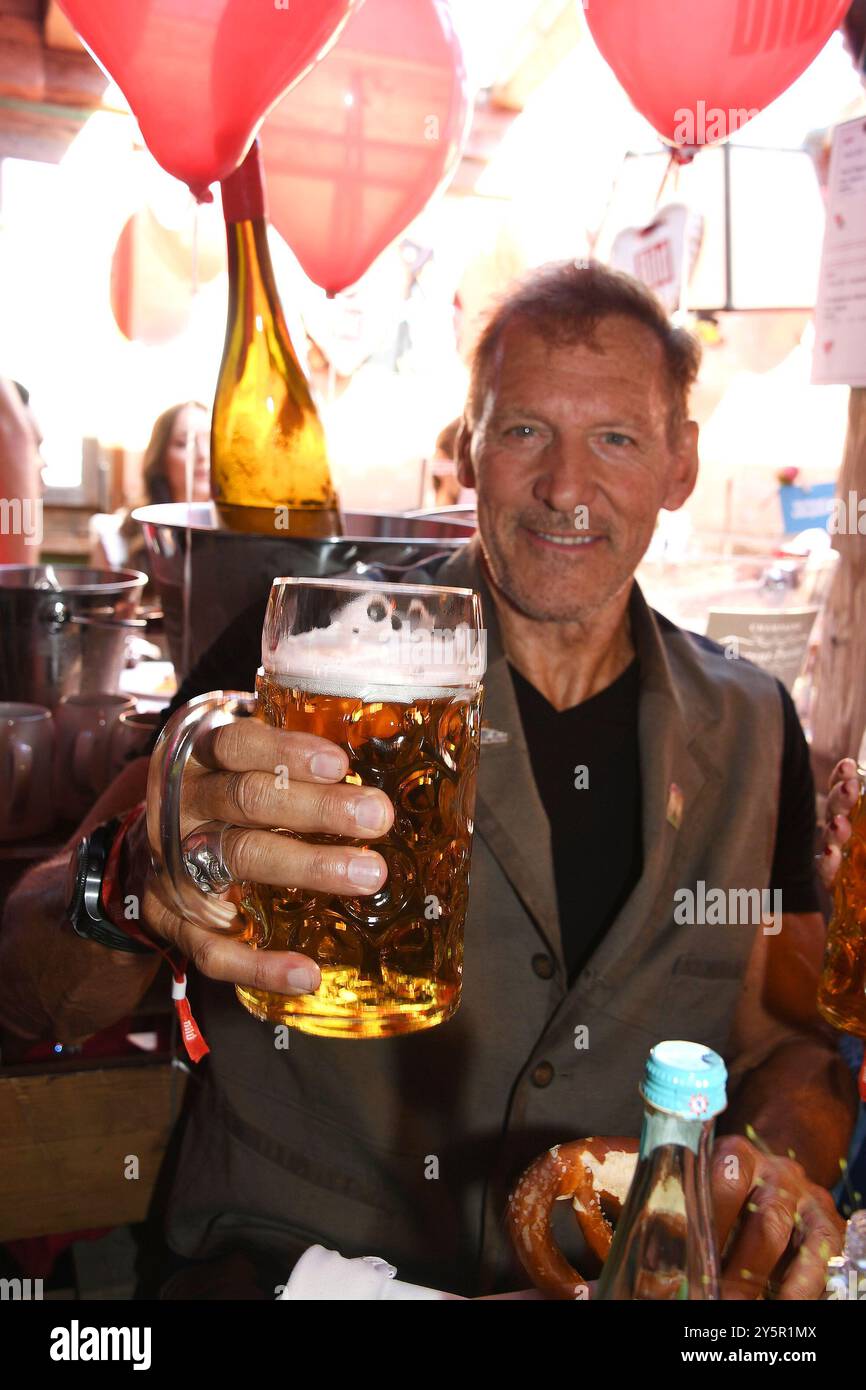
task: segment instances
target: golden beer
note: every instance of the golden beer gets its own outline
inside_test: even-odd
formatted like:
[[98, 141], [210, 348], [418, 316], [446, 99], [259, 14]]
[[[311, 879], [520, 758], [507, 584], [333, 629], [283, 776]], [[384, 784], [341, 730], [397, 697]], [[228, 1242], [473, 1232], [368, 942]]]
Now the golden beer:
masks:
[[860, 796], [850, 815], [852, 834], [842, 850], [842, 862], [834, 884], [834, 907], [827, 934], [824, 963], [817, 998], [818, 1010], [834, 1027], [866, 1039], [866, 768], [858, 767]]
[[[261, 672], [257, 678], [258, 716], [276, 727], [319, 735], [341, 746], [351, 760], [348, 781], [381, 788], [395, 805], [395, 823], [383, 838], [342, 842], [373, 847], [387, 861], [388, 877], [373, 895], [342, 897], [277, 886], [244, 884], [242, 905], [251, 923], [251, 944], [257, 948], [301, 952], [319, 963], [323, 981], [315, 995], [291, 997], [238, 985], [238, 999], [257, 1017], [326, 1036], [384, 1037], [428, 1028], [449, 1018], [458, 1007], [480, 734], [482, 690], [477, 682], [463, 687], [371, 687], [364, 681], [362, 695], [306, 688], [293, 677]], [[322, 835], [297, 836], [321, 844]]]
[[[154, 862], [168, 900], [186, 920], [206, 930], [238, 937], [255, 950], [297, 951], [318, 962], [323, 980], [314, 995], [285, 995], [236, 985], [239, 1001], [253, 1016], [315, 1034], [346, 1038], [382, 1037], [428, 1029], [448, 1019], [459, 1006], [464, 922], [466, 916], [486, 645], [479, 595], [471, 589], [424, 584], [389, 584], [358, 575], [348, 578], [275, 578], [262, 629], [262, 664], [255, 693], [214, 691], [185, 704], [168, 720], [156, 748], [162, 792], [147, 821]], [[394, 804], [395, 820], [387, 835], [369, 840], [299, 834], [277, 824], [275, 832], [316, 843], [327, 841], [375, 849], [387, 863], [387, 880], [374, 894], [340, 896], [281, 885], [226, 885], [222, 873], [215, 881], [192, 854], [199, 852], [181, 834], [183, 776], [197, 739], [233, 719], [253, 715], [277, 728], [319, 735], [343, 748], [350, 763], [346, 781], [382, 789]]]

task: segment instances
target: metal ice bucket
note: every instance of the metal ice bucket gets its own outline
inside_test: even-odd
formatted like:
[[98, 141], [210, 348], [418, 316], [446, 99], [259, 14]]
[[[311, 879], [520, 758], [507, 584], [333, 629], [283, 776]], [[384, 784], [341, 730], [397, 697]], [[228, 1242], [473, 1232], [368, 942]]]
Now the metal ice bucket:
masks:
[[0, 700], [32, 703], [53, 708], [63, 696], [116, 690], [125, 659], [127, 634], [132, 630], [145, 628], [146, 623], [135, 616], [147, 576], [137, 570], [104, 570], [73, 566], [36, 565], [0, 565]]
[[[182, 678], [237, 614], [258, 600], [263, 610], [272, 581], [276, 576], [321, 577], [347, 573], [362, 574], [372, 565], [383, 568], [393, 582], [414, 566], [463, 545], [475, 532], [472, 523], [372, 512], [343, 514], [345, 535], [323, 538], [253, 535], [224, 529], [212, 503], [193, 504], [173, 503], [138, 508], [132, 516], [141, 524], [150, 557], [151, 576], [159, 592], [165, 616], [165, 631], [175, 669]], [[190, 581], [190, 620], [186, 655], [183, 649], [183, 582], [188, 558]]]

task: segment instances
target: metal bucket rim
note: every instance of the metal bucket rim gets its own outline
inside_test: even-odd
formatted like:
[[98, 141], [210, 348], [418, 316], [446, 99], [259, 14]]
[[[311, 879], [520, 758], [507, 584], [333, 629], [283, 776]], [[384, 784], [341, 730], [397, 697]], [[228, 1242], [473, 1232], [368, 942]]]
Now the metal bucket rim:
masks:
[[[17, 573], [43, 573], [49, 566], [10, 564], [0, 564], [0, 591], [37, 594], [41, 596], [56, 595], [101, 595], [106, 596], [112, 592], [124, 593], [147, 584], [147, 575], [140, 571], [129, 569], [107, 570], [97, 570], [90, 567], [80, 567], [85, 572], [102, 574], [110, 577], [100, 582], [81, 584], [64, 584], [58, 589], [39, 589], [25, 585], [9, 585], [4, 583], [5, 577]], [[75, 566], [51, 566], [55, 571], [75, 569]]]
[[[134, 509], [131, 514], [133, 520], [141, 524], [209, 534], [229, 534], [234, 541], [239, 539], [261, 543], [262, 534], [235, 531], [189, 518], [189, 510], [193, 505], [205, 508], [214, 505], [207, 503], [189, 504], [181, 502], [148, 504]], [[295, 536], [287, 532], [283, 535], [266, 536], [268, 540], [287, 540], [297, 544], [309, 540], [318, 545], [366, 542], [372, 539], [386, 539], [394, 544], [416, 544], [424, 540], [438, 544], [446, 543], [449, 539], [458, 543], [463, 539], [462, 535], [447, 537], [434, 535], [426, 537], [409, 535], [378, 538], [367, 535], [347, 533], [320, 537]], [[379, 511], [353, 511], [342, 514], [348, 521], [353, 517], [387, 518], [392, 523], [404, 514]], [[476, 531], [475, 524], [456, 518], [440, 524], [455, 528], [469, 540]], [[425, 519], [406, 515], [407, 522]]]

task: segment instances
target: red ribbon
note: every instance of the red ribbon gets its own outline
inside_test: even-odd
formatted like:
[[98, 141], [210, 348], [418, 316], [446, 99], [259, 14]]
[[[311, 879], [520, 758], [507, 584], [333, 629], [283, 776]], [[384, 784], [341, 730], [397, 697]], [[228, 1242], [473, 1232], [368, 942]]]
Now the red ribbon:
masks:
[[[172, 998], [178, 1019], [181, 1037], [187, 1054], [192, 1062], [199, 1062], [210, 1050], [192, 1014], [186, 994], [187, 986], [187, 958], [175, 953], [173, 948], [161, 945], [145, 934], [137, 924], [125, 917], [119, 904], [112, 903], [112, 897], [118, 890], [118, 876], [120, 856], [123, 843], [129, 831], [145, 812], [145, 803], [141, 802], [123, 818], [114, 840], [103, 876], [102, 897], [103, 910], [114, 925], [131, 937], [142, 942], [163, 956], [172, 971]], [[113, 916], [105, 904], [110, 904], [115, 907]]]

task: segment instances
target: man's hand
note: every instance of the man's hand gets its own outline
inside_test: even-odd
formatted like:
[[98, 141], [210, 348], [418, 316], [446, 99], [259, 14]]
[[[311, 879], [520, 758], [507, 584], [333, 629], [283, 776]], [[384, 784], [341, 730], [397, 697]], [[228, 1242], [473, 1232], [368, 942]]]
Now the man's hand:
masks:
[[721, 1291], [723, 1299], [755, 1299], [768, 1295], [787, 1300], [819, 1299], [825, 1288], [827, 1260], [842, 1251], [844, 1227], [828, 1191], [810, 1181], [799, 1163], [786, 1157], [765, 1156], [744, 1137], [732, 1134], [716, 1140], [711, 1167], [711, 1188], [719, 1249], [722, 1257]]
[[826, 822], [823, 834], [823, 853], [818, 856], [818, 872], [825, 887], [830, 890], [841, 863], [842, 847], [849, 838], [852, 830], [850, 815], [860, 796], [860, 790], [856, 762], [849, 757], [839, 762], [831, 773], [826, 808]]
[[[274, 826], [306, 834], [369, 840], [383, 835], [393, 823], [393, 806], [383, 791], [342, 782], [348, 771], [348, 757], [336, 744], [318, 736], [279, 730], [254, 717], [236, 721], [201, 737], [186, 768], [182, 796], [181, 832], [184, 837], [206, 821], [222, 821], [233, 827], [222, 839], [226, 863], [238, 880], [354, 896], [374, 894], [387, 877], [386, 861], [374, 851], [337, 843], [309, 843], [274, 832]], [[130, 892], [141, 882], [142, 923], [152, 933], [177, 947], [204, 975], [220, 980], [287, 995], [313, 992], [321, 982], [319, 967], [299, 953], [251, 950], [243, 941], [198, 928], [182, 918], [167, 903], [151, 868], [144, 819], [130, 831], [129, 868], [122, 891]], [[154, 758], [149, 775], [147, 797], [151, 819], [159, 797], [158, 759]], [[278, 768], [288, 768], [288, 788], [275, 775]]]

